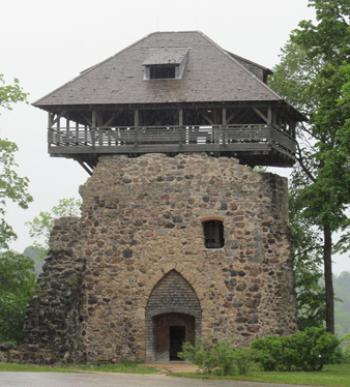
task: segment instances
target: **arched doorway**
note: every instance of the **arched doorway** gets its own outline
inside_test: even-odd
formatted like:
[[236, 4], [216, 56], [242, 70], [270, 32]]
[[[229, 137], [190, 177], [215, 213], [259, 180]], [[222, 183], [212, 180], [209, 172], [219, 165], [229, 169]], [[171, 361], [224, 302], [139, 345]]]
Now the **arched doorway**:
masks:
[[199, 300], [192, 286], [176, 271], [172, 270], [163, 277], [156, 285], [150, 294], [146, 309], [146, 359], [149, 361], [160, 361], [179, 360], [178, 355], [184, 342], [188, 341], [192, 343], [199, 337], [201, 329], [201, 309]]

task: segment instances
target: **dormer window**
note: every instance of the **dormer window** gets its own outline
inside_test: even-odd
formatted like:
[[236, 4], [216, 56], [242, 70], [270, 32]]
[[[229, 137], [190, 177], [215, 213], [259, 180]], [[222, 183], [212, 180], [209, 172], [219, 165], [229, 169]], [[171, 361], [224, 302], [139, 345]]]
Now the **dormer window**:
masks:
[[165, 48], [161, 49], [149, 49], [149, 55], [143, 63], [144, 71], [144, 80], [159, 80], [182, 79], [186, 64], [189, 50], [188, 48]]
[[176, 67], [178, 66], [171, 64], [167, 65], [155, 65], [149, 66], [149, 79], [175, 79], [176, 77]]

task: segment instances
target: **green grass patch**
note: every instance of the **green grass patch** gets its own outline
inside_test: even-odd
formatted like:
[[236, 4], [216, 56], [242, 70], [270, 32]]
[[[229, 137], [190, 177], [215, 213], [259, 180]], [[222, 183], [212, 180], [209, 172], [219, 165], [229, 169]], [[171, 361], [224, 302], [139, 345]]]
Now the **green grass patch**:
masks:
[[0, 363], [0, 371], [15, 372], [65, 372], [69, 373], [76, 372], [107, 372], [124, 373], [143, 374], [147, 374], [158, 373], [157, 369], [138, 363], [124, 362], [126, 363], [106, 364], [98, 365], [88, 364], [54, 365], [50, 366], [44, 365], [22, 364], [14, 363]]
[[336, 387], [350, 387], [350, 364], [338, 364], [336, 365], [329, 365], [319, 372], [304, 372], [300, 371], [296, 372], [277, 372], [257, 371], [251, 372], [249, 375], [227, 376], [203, 375], [198, 373], [174, 373], [173, 375], [175, 376], [210, 379], [233, 380], [238, 380], [289, 384], [297, 384], [314, 385]]

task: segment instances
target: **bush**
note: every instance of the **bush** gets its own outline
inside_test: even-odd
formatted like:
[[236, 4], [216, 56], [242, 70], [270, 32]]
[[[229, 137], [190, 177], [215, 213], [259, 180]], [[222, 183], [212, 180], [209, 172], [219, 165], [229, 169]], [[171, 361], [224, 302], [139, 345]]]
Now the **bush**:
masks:
[[256, 340], [251, 346], [255, 351], [255, 360], [261, 365], [263, 369], [269, 371], [276, 370], [289, 371], [293, 370], [318, 371], [322, 369], [325, 364], [331, 362], [335, 355], [339, 343], [335, 336], [327, 332], [322, 328], [312, 328], [308, 328], [303, 331], [295, 333], [289, 336], [275, 337], [268, 337]]
[[33, 261], [29, 258], [13, 252], [8, 251], [0, 254], [0, 341], [19, 342], [23, 339], [23, 325], [25, 316], [26, 306], [32, 294], [35, 287], [36, 280]]
[[345, 363], [350, 363], [350, 333], [347, 334], [340, 338], [342, 357], [342, 361]]
[[197, 344], [193, 345], [189, 343], [185, 343], [180, 357], [185, 360], [190, 361], [200, 367], [201, 372], [209, 374], [214, 373], [218, 375], [228, 375], [243, 374], [247, 373], [253, 364], [252, 358], [253, 358], [250, 348], [237, 348], [226, 342], [211, 343], [211, 341], [199, 340]]

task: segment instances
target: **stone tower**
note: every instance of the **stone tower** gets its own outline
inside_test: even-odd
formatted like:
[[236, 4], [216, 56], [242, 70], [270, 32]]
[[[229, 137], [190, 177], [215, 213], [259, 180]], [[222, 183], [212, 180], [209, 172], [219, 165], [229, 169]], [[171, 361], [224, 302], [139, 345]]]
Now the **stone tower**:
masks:
[[81, 218], [64, 218], [57, 221], [50, 240], [50, 250], [39, 281], [39, 290], [29, 305], [26, 322], [26, 342], [29, 347], [46, 348], [54, 358], [76, 361], [110, 361], [123, 359], [154, 360], [176, 360], [184, 340], [193, 342], [201, 336], [233, 341], [240, 345], [248, 344], [254, 338], [268, 334], [285, 334], [295, 330], [295, 306], [287, 213], [287, 180], [274, 174], [257, 172], [251, 168], [256, 165], [291, 166], [294, 162], [295, 124], [304, 118], [266, 85], [269, 69], [224, 50], [200, 32], [159, 32], [148, 36], [103, 62], [82, 72], [80, 76], [38, 101], [35, 105], [49, 112], [49, 155], [76, 159], [91, 176], [80, 189], [83, 201]]

